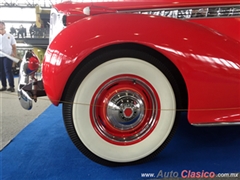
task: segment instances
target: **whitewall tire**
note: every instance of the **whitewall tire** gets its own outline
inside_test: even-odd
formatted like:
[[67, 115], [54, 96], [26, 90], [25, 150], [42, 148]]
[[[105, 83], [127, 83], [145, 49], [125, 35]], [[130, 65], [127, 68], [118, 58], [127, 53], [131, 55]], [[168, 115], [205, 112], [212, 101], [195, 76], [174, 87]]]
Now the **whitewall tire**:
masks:
[[138, 52], [131, 50], [117, 50], [114, 52], [110, 52], [98, 57], [92, 59], [90, 62], [79, 69], [68, 88], [66, 99], [69, 103], [64, 103], [63, 110], [64, 119], [67, 130], [74, 144], [89, 158], [98, 163], [105, 165], [118, 165], [136, 163], [140, 163], [152, 158], [164, 147], [171, 137], [174, 128], [177, 115], [176, 109], [177, 107], [175, 91], [172, 84], [174, 83], [171, 74], [166, 67], [153, 57], [142, 52]]

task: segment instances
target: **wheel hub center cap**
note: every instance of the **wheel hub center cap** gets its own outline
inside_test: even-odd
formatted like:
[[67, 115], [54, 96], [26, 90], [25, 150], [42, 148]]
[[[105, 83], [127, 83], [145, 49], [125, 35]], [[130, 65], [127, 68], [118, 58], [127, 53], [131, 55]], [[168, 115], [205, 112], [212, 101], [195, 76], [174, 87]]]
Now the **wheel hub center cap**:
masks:
[[107, 116], [110, 123], [115, 127], [123, 130], [124, 129], [129, 129], [134, 127], [141, 122], [144, 112], [144, 106], [143, 102], [140, 97], [136, 93], [126, 90], [127, 91], [119, 92], [112, 97], [108, 103], [107, 112]]
[[133, 109], [129, 107], [128, 107], [124, 109], [123, 112], [123, 116], [126, 118], [131, 118], [133, 114]]

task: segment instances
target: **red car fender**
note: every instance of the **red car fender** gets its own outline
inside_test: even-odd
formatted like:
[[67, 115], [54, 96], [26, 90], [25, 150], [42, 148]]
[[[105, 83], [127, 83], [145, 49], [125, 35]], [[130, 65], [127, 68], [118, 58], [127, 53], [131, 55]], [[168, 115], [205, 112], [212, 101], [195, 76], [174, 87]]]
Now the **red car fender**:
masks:
[[102, 14], [104, 15], [91, 16], [83, 19], [69, 26], [60, 33], [52, 42], [46, 51], [43, 66], [43, 81], [46, 92], [48, 96], [54, 105], [58, 105], [67, 82], [70, 76], [77, 66], [89, 55], [97, 50], [110, 45], [129, 42], [141, 44], [149, 47], [158, 51], [172, 61], [179, 70], [185, 81], [188, 92], [188, 116], [190, 123], [194, 124], [203, 123], [240, 121], [240, 61], [239, 42], [229, 38], [205, 27], [192, 23], [183, 20], [145, 15], [131, 14]]

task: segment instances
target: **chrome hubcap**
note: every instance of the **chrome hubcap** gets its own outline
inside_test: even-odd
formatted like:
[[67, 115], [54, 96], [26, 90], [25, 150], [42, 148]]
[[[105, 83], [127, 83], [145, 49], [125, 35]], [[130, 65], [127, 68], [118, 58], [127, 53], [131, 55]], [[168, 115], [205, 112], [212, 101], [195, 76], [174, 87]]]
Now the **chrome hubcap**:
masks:
[[109, 102], [107, 108], [107, 117], [109, 118], [109, 122], [115, 127], [120, 129], [125, 130], [129, 129], [139, 124], [141, 121], [143, 117], [144, 113], [144, 104], [140, 97], [135, 93], [130, 91], [122, 91], [112, 97]]

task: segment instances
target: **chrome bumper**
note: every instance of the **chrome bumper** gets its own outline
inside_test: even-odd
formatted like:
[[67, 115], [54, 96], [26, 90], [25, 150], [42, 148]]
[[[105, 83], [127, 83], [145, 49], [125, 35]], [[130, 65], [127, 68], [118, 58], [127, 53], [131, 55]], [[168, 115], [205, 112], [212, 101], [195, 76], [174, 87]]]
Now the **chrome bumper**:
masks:
[[32, 109], [33, 103], [32, 104], [32, 99], [28, 94], [27, 92], [21, 89], [19, 89], [18, 92], [18, 97], [21, 105], [24, 109], [28, 110]]
[[46, 96], [42, 81], [41, 73], [38, 73], [34, 72], [30, 74], [27, 74], [26, 68], [28, 64], [28, 62], [24, 55], [24, 57], [21, 63], [19, 73], [19, 79], [17, 91], [18, 91], [18, 98], [22, 107], [27, 110], [28, 110], [32, 109], [33, 105], [33, 101], [37, 102], [37, 97], [44, 96]]
[[[36, 77], [29, 82], [29, 78], [26, 74], [25, 76], [21, 75], [19, 76], [18, 93], [18, 98], [22, 107], [27, 110], [28, 110], [32, 109], [33, 105], [33, 101], [36, 102], [37, 102], [37, 97], [44, 96], [46, 96], [45, 89], [44, 91], [42, 80], [37, 80]], [[37, 76], [39, 76], [38, 74]]]

